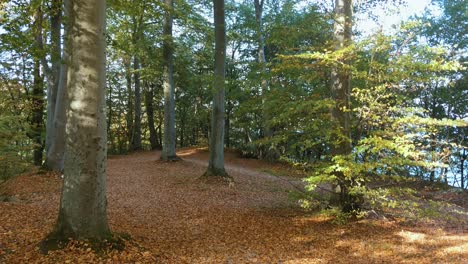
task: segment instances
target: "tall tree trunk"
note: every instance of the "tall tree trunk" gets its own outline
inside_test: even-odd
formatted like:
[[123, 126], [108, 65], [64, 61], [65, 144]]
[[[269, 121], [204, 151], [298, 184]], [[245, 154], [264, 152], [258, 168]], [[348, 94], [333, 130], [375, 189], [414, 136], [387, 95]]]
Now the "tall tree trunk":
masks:
[[[347, 155], [351, 153], [350, 114], [349, 115], [350, 103], [350, 74], [348, 70], [344, 69], [334, 68], [331, 75], [331, 89], [332, 95], [335, 101], [335, 106], [332, 110], [332, 117], [336, 125], [335, 142], [333, 142], [331, 152], [333, 156]], [[350, 45], [352, 40], [352, 0], [335, 0], [335, 11], [334, 34], [335, 50], [337, 51]], [[348, 188], [353, 184], [353, 180], [345, 179], [344, 175], [340, 172], [336, 172], [338, 179], [338, 183], [341, 189], [340, 200], [344, 211], [352, 210], [355, 205], [350, 196]]]
[[43, 245], [48, 245], [69, 239], [88, 240], [92, 243], [110, 238], [110, 231], [108, 225], [106, 210], [106, 149], [107, 141], [106, 137], [105, 84], [105, 18], [106, 0], [83, 0], [78, 3], [70, 0], [68, 23], [69, 70], [68, 77], [68, 96], [69, 102], [67, 110], [68, 121], [66, 130], [68, 139], [65, 154], [64, 181], [58, 219], [54, 230]]
[[[264, 0], [254, 0], [255, 14], [257, 30], [257, 39], [258, 45], [257, 49], [258, 57], [258, 62], [260, 66], [261, 72], [261, 89], [259, 93], [261, 97], [262, 103], [262, 112], [261, 133], [261, 137], [270, 138], [273, 136], [273, 131], [269, 123], [271, 119], [271, 115], [268, 110], [266, 106], [266, 96], [268, 89], [268, 82], [265, 76], [267, 70], [266, 66], [265, 45], [264, 37], [263, 32], [263, 20]], [[265, 159], [268, 161], [273, 162], [279, 158], [279, 154], [278, 150], [269, 144], [260, 148], [259, 153], [260, 158]]]
[[224, 140], [225, 118], [225, 56], [226, 52], [225, 35], [225, 15], [224, 0], [214, 0], [214, 13], [215, 35], [215, 63], [214, 76], [213, 91], [214, 93], [212, 110], [211, 127], [209, 150], [210, 151], [208, 168], [204, 175], [207, 176], [220, 176], [230, 180], [231, 179], [226, 172], [224, 166]]
[[135, 114], [132, 139], [131, 150], [142, 150], [141, 139], [141, 114], [142, 110], [141, 103], [141, 89], [140, 74], [139, 72], [140, 68], [139, 59], [137, 55], [135, 55], [134, 60], [134, 85], [135, 90], [134, 92], [135, 106], [134, 110]]
[[148, 125], [150, 134], [150, 138], [149, 138], [152, 150], [157, 149], [161, 147], [159, 142], [155, 125], [154, 114], [154, 109], [153, 100], [154, 94], [153, 89], [153, 85], [146, 83], [145, 88], [145, 104], [148, 121]]
[[48, 100], [48, 112], [46, 129], [47, 133], [46, 138], [46, 155], [45, 167], [50, 170], [59, 171], [63, 170], [63, 158], [65, 143], [65, 131], [66, 117], [65, 113], [66, 107], [66, 82], [67, 66], [65, 62], [66, 52], [64, 47], [63, 55], [60, 43], [60, 35], [62, 16], [62, 0], [52, 0], [51, 30], [52, 54], [52, 67], [51, 72], [49, 75], [50, 79], [48, 87], [48, 92], [51, 96]]
[[131, 150], [131, 144], [133, 141], [133, 131], [134, 131], [133, 127], [133, 122], [134, 118], [133, 113], [134, 108], [133, 105], [133, 93], [132, 88], [131, 67], [130, 58], [129, 58], [125, 60], [124, 61], [125, 68], [126, 74], [127, 98], [127, 103], [126, 122], [127, 134], [128, 146], [128, 150]]
[[34, 57], [33, 82], [33, 87], [31, 95], [32, 97], [32, 115], [31, 119], [32, 133], [32, 138], [35, 145], [33, 153], [33, 158], [35, 166], [41, 166], [42, 164], [44, 146], [42, 137], [43, 125], [44, 96], [43, 85], [43, 76], [40, 69], [41, 65], [41, 59], [38, 53], [43, 50], [42, 22], [43, 18], [42, 8], [39, 4], [34, 16], [34, 25], [35, 45], [37, 52]]
[[[254, 0], [255, 14], [257, 30], [257, 37], [258, 45], [257, 49], [258, 55], [258, 63], [260, 63], [262, 68], [262, 71], [266, 71], [266, 67], [265, 62], [266, 64], [265, 49], [263, 31], [263, 14], [264, 0]], [[263, 81], [262, 84], [262, 88], [264, 88], [263, 85]]]
[[163, 146], [161, 157], [162, 160], [177, 160], [179, 159], [176, 154], [176, 139], [175, 116], [175, 91], [173, 75], [174, 70], [173, 55], [173, 38], [172, 34], [173, 20], [173, 0], [165, 0], [166, 10], [163, 31], [163, 45], [164, 67], [163, 78], [164, 100], [164, 123]]
[[[47, 108], [46, 131], [46, 139], [45, 143], [46, 147], [46, 156], [45, 167], [50, 168], [48, 162], [50, 154], [50, 149], [51, 145], [54, 140], [54, 128], [53, 122], [55, 114], [56, 102], [60, 75], [61, 57], [61, 49], [60, 36], [61, 26], [62, 0], [51, 0], [50, 15], [51, 53], [51, 59], [52, 67], [46, 76], [48, 81], [47, 90]], [[44, 68], [48, 67], [46, 62]]]

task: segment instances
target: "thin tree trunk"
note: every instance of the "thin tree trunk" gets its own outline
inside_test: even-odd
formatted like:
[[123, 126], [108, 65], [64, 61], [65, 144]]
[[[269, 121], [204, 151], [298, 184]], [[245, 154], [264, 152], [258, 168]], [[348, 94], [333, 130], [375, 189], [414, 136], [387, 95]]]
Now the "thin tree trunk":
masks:
[[461, 185], [461, 189], [463, 189], [465, 188], [464, 169], [464, 163], [466, 159], [467, 155], [466, 156], [466, 151], [467, 150], [463, 149], [463, 153], [461, 158], [460, 167], [460, 173]]
[[[70, 61], [68, 76], [68, 94], [69, 102], [67, 110], [68, 121], [67, 126], [67, 145], [65, 154], [64, 181], [58, 219], [54, 230], [48, 237], [43, 245], [43, 250], [47, 250], [50, 246], [69, 239], [86, 240], [91, 243], [105, 240], [110, 238], [110, 231], [108, 226], [106, 210], [106, 150], [107, 140], [106, 136], [105, 85], [105, 11], [106, 5], [105, 0], [83, 0], [78, 4], [74, 1], [70, 1], [68, 23], [69, 21], [68, 40]], [[86, 24], [86, 31], [82, 26]]]
[[135, 54], [134, 61], [134, 80], [135, 90], [134, 92], [135, 106], [134, 110], [135, 114], [133, 130], [132, 142], [132, 146], [131, 150], [142, 150], [141, 139], [141, 114], [142, 110], [141, 103], [141, 86], [139, 68], [140, 70], [139, 58]]
[[133, 105], [133, 94], [132, 87], [131, 68], [130, 59], [124, 60], [126, 74], [127, 98], [127, 107], [126, 120], [127, 134], [128, 146], [128, 150], [131, 150], [131, 144], [133, 141], [133, 122], [134, 118], [133, 113], [134, 108]]
[[145, 88], [145, 102], [146, 110], [148, 121], [148, 125], [150, 134], [150, 138], [149, 138], [152, 150], [157, 149], [161, 147], [159, 143], [154, 119], [154, 113], [153, 96], [154, 98], [153, 86], [146, 83]]
[[176, 154], [176, 139], [175, 116], [175, 88], [173, 76], [174, 71], [173, 54], [173, 38], [172, 34], [173, 20], [173, 0], [164, 0], [167, 10], [166, 9], [163, 31], [163, 45], [164, 67], [163, 78], [164, 100], [164, 123], [163, 146], [161, 157], [162, 160], [179, 160]]
[[32, 132], [32, 138], [35, 145], [34, 147], [33, 156], [34, 164], [41, 167], [42, 163], [44, 146], [42, 138], [43, 124], [44, 97], [43, 84], [43, 77], [40, 70], [41, 62], [38, 53], [43, 50], [43, 46], [42, 23], [43, 18], [42, 7], [39, 5], [37, 8], [34, 18], [34, 22], [35, 46], [37, 48], [37, 52], [34, 57], [33, 82], [33, 87], [31, 95], [32, 97], [32, 116], [31, 120]]
[[204, 175], [207, 176], [219, 176], [231, 180], [224, 168], [224, 140], [225, 118], [225, 53], [226, 55], [225, 17], [224, 0], [214, 0], [214, 13], [215, 35], [215, 58], [214, 81], [213, 90], [214, 94], [211, 123], [211, 129], [209, 149], [210, 151], [208, 168]]

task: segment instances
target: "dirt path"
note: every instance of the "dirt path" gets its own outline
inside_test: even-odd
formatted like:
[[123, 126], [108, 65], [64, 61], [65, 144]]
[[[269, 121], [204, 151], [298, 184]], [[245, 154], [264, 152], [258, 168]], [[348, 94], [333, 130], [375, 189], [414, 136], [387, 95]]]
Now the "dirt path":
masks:
[[108, 212], [110, 225], [114, 233], [128, 233], [132, 238], [123, 252], [111, 252], [103, 258], [88, 251], [72, 247], [43, 256], [37, 251], [37, 244], [52, 228], [56, 219], [59, 202], [61, 179], [54, 175], [33, 175], [17, 177], [3, 192], [15, 198], [8, 202], [0, 202], [0, 263], [65, 263], [68, 259], [72, 263], [321, 263], [462, 263], [468, 244], [468, 236], [461, 234], [449, 235], [441, 231], [430, 231], [403, 227], [387, 222], [371, 222], [363, 221], [342, 226], [334, 226], [324, 217], [308, 215], [295, 202], [288, 198], [288, 193], [294, 189], [287, 180], [295, 179], [274, 176], [259, 170], [267, 165], [255, 160], [244, 160], [231, 155], [227, 156], [227, 170], [234, 177], [235, 183], [233, 187], [209, 184], [199, 180], [206, 168], [207, 153], [189, 150], [178, 152], [183, 159], [179, 162], [159, 162], [159, 152], [142, 152], [124, 156], [110, 157], [108, 161]]

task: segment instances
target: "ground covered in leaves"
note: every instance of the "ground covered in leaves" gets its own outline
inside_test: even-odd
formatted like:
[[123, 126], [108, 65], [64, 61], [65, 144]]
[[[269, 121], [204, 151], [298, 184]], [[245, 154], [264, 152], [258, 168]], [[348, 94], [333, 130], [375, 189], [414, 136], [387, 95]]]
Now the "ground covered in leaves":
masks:
[[207, 152], [202, 150], [186, 149], [178, 153], [183, 160], [178, 162], [159, 162], [159, 152], [144, 152], [123, 156], [110, 157], [108, 161], [108, 214], [112, 231], [127, 239], [124, 251], [111, 250], [96, 253], [86, 244], [71, 243], [64, 249], [44, 255], [39, 252], [38, 244], [52, 229], [57, 216], [61, 186], [61, 177], [55, 174], [32, 174], [20, 176], [0, 186], [0, 263], [468, 263], [468, 227], [464, 224], [449, 228], [441, 226], [403, 225], [397, 221], [381, 220], [363, 220], [342, 225], [334, 225], [327, 217], [303, 211], [295, 202], [288, 198], [288, 192], [296, 190], [301, 183], [296, 177], [281, 177], [277, 172], [288, 173], [283, 167], [254, 160], [239, 159], [232, 152], [226, 155], [228, 173], [234, 178], [235, 185], [207, 183], [199, 179], [206, 169]]

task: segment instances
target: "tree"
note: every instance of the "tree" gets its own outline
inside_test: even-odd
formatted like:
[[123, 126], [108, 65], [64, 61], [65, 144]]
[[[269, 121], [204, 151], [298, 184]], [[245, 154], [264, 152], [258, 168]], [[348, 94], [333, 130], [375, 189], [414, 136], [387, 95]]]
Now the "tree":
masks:
[[210, 152], [208, 168], [204, 175], [207, 176], [220, 176], [224, 178], [229, 179], [224, 167], [224, 139], [225, 117], [225, 97], [225, 56], [226, 52], [225, 37], [225, 23], [224, 0], [214, 0], [214, 13], [215, 35], [215, 64], [213, 88], [213, 99], [211, 125], [211, 131], [209, 149]]
[[43, 74], [41, 74], [41, 69], [40, 65], [41, 63], [40, 54], [43, 49], [43, 25], [42, 27], [43, 19], [43, 14], [40, 2], [34, 15], [34, 26], [35, 48], [36, 48], [34, 56], [33, 85], [31, 102], [32, 104], [31, 129], [32, 127], [31, 135], [31, 139], [33, 139], [35, 145], [33, 157], [35, 166], [41, 166], [42, 164], [44, 146], [42, 138], [43, 124], [44, 93], [43, 88]]
[[[350, 154], [352, 149], [351, 142], [350, 117], [350, 75], [349, 70], [344, 67], [336, 68], [332, 69], [331, 80], [331, 90], [335, 105], [331, 113], [336, 125], [335, 133], [336, 141], [332, 146], [331, 152], [333, 156], [345, 156]], [[347, 47], [351, 44], [352, 38], [352, 0], [335, 0], [334, 35], [335, 52]], [[340, 172], [336, 172], [340, 189], [340, 202], [343, 206], [343, 210], [351, 210], [355, 206], [348, 192], [348, 188], [352, 183], [353, 179], [346, 179]], [[343, 61], [343, 65], [347, 65], [347, 61]]]
[[[46, 135], [46, 160], [44, 164], [46, 168], [56, 171], [63, 171], [63, 159], [65, 147], [66, 105], [66, 88], [67, 76], [66, 51], [65, 47], [66, 41], [64, 41], [64, 49], [62, 50], [60, 46], [60, 33], [62, 17], [62, 0], [53, 0], [51, 10], [51, 16], [50, 20], [51, 28], [51, 36], [52, 52], [51, 56], [52, 66], [47, 75], [50, 80], [48, 82], [48, 95]], [[68, 0], [64, 0], [64, 5], [68, 5]]]
[[69, 50], [68, 98], [67, 113], [68, 118], [67, 127], [67, 143], [64, 164], [64, 181], [58, 219], [54, 230], [47, 238], [44, 245], [65, 241], [70, 238], [94, 242], [108, 239], [110, 235], [106, 212], [106, 151], [105, 86], [105, 18], [106, 0], [87, 0], [75, 1], [71, 0], [68, 9], [68, 20], [67, 39]]
[[165, 0], [166, 9], [164, 18], [163, 39], [163, 52], [164, 68], [163, 77], [164, 99], [164, 123], [163, 146], [161, 157], [162, 160], [177, 160], [179, 159], [176, 154], [176, 139], [175, 116], [175, 105], [174, 98], [175, 88], [174, 81], [173, 42], [172, 30], [173, 18], [173, 0]]

